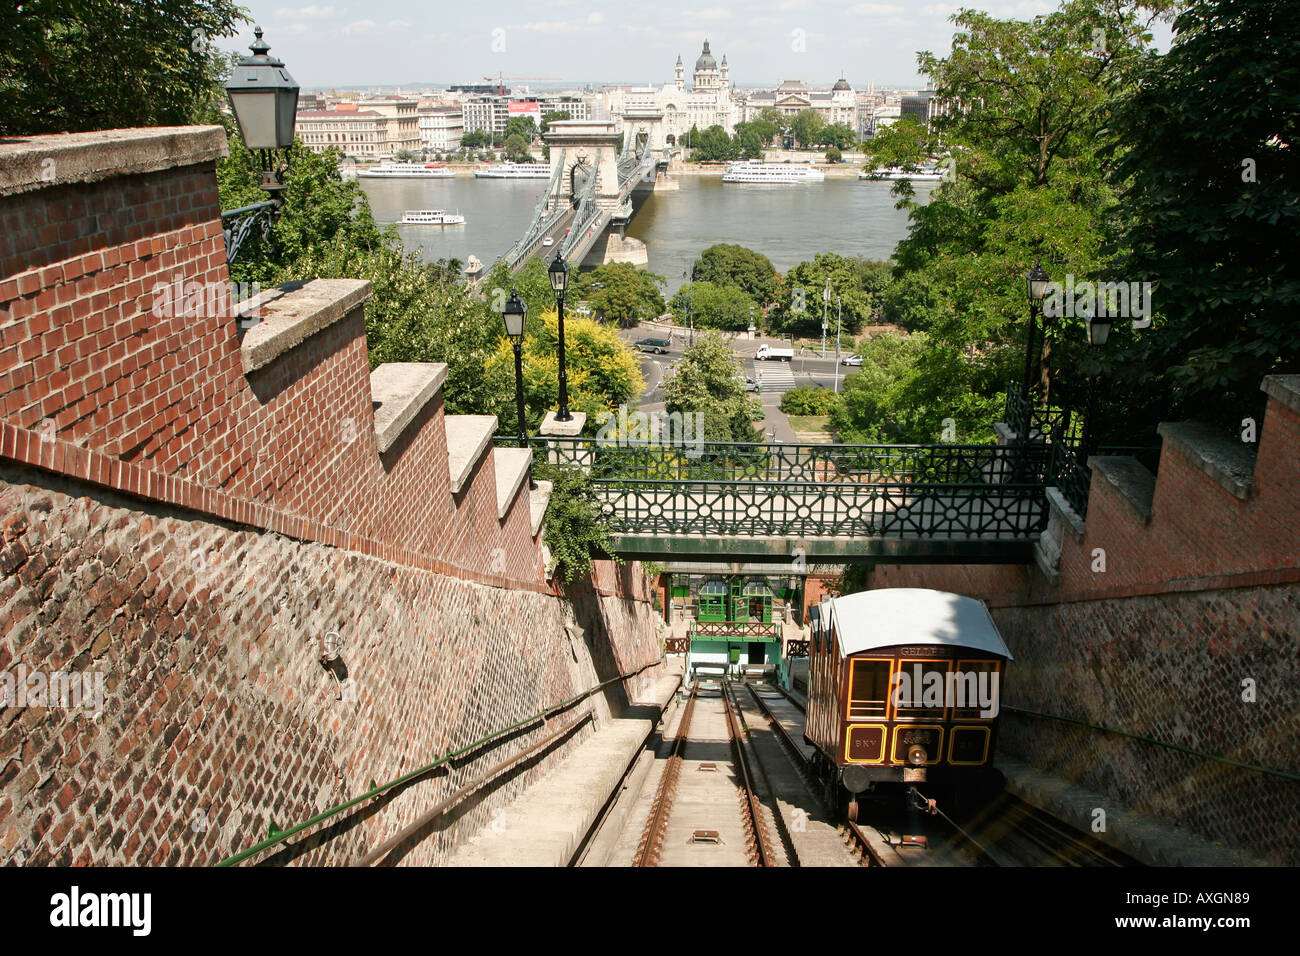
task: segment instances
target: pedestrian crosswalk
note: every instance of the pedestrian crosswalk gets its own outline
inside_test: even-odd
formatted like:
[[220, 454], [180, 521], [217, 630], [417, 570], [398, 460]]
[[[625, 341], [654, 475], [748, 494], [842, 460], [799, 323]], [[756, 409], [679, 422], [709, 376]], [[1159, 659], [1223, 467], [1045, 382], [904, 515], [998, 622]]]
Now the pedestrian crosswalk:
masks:
[[762, 388], [763, 393], [783, 393], [796, 387], [794, 375], [791, 365], [785, 362], [773, 362], [757, 363], [757, 379]]

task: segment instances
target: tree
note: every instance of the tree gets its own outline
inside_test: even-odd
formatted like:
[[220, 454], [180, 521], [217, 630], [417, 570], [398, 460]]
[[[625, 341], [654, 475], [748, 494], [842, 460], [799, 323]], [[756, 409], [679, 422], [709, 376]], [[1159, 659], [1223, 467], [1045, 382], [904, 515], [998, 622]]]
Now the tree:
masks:
[[697, 336], [696, 343], [685, 350], [665, 388], [665, 406], [668, 413], [698, 414], [704, 440], [750, 442], [759, 438], [752, 422], [763, 417], [760, 403], [746, 394], [743, 387], [744, 375], [739, 361], [728, 344], [718, 333], [710, 331]]
[[531, 162], [532, 158], [527, 142], [524, 137], [516, 133], [512, 133], [506, 138], [504, 150], [504, 154], [507, 159], [517, 162]]
[[[810, 261], [805, 261], [791, 268], [785, 277], [782, 291], [770, 317], [773, 328], [795, 334], [820, 334], [824, 313], [827, 317], [828, 334], [835, 335], [839, 307], [842, 303], [842, 330], [850, 335], [874, 318], [880, 308], [882, 297], [878, 282], [860, 260], [829, 253], [819, 253]], [[823, 291], [829, 278], [831, 290], [829, 308], [824, 309]]]
[[633, 325], [643, 319], [653, 319], [665, 313], [665, 303], [659, 287], [665, 281], [662, 277], [637, 268], [629, 263], [607, 263], [577, 275], [575, 294], [570, 294], [570, 299], [579, 298], [586, 300], [597, 316], [624, 325]]
[[830, 163], [838, 163], [842, 161], [842, 154], [839, 148], [830, 145], [825, 152], [826, 161]]
[[542, 117], [540, 130], [542, 134], [547, 132], [551, 123], [561, 121], [570, 120], [572, 117], [570, 111], [565, 110], [553, 111], [546, 112]]
[[1136, 87], [1115, 103], [1110, 121], [1112, 176], [1130, 221], [1123, 237], [1130, 250], [1116, 274], [1129, 279], [1158, 279], [1153, 325], [1121, 340], [1116, 371], [1133, 395], [1120, 405], [1148, 419], [1195, 417], [1235, 425], [1262, 410], [1261, 377], [1272, 372], [1300, 372], [1300, 259], [1293, 250], [1300, 225], [1300, 155], [1296, 119], [1300, 114], [1300, 68], [1294, 55], [1300, 36], [1294, 5], [1278, 0], [1195, 0], [1178, 16], [1171, 51], [1146, 67]]
[[738, 159], [741, 146], [730, 137], [722, 126], [714, 124], [698, 135], [691, 157], [698, 161], [725, 161]]
[[677, 321], [685, 325], [689, 313], [696, 327], [730, 330], [745, 330], [752, 320], [756, 321], [761, 318], [761, 313], [757, 313], [754, 302], [740, 287], [733, 285], [719, 285], [709, 282], [694, 282], [683, 285], [673, 297], [670, 307]]
[[796, 114], [791, 127], [795, 139], [801, 148], [808, 148], [815, 144], [817, 135], [824, 125], [824, 121], [818, 111], [811, 109], [805, 109]]
[[721, 286], [731, 285], [739, 287], [758, 304], [767, 305], [775, 300], [780, 284], [780, 275], [766, 256], [742, 246], [722, 243], [704, 249], [695, 263], [691, 278], [695, 282], [710, 282]]
[[[959, 105], [934, 118], [929, 131], [901, 120], [872, 143], [872, 161], [898, 165], [918, 164], [933, 151], [936, 136], [950, 152], [955, 178], [934, 190], [924, 206], [912, 200], [907, 182], [894, 188], [912, 218], [908, 237], [897, 245], [895, 283], [886, 300], [907, 307], [906, 324], [928, 331], [927, 352], [907, 387], [918, 405], [965, 407], [973, 401], [991, 415], [1006, 381], [1020, 379], [1026, 346], [1025, 271], [1039, 259], [1054, 280], [1094, 278], [1112, 268], [1122, 216], [1113, 190], [1104, 181], [1098, 153], [1108, 100], [1131, 83], [1141, 64], [1153, 57], [1144, 21], [1168, 3], [1121, 0], [1100, 6], [1087, 0], [1067, 0], [1060, 10], [1032, 21], [1001, 20], [968, 9], [951, 17], [957, 28], [949, 57], [920, 54], [921, 67], [945, 101]], [[1047, 325], [1042, 393], [1036, 401], [1083, 407], [1086, 387], [1084, 319], [1055, 319]], [[1096, 37], [1110, 38], [1098, 51]]]
[[518, 136], [526, 143], [531, 143], [537, 133], [537, 129], [533, 116], [516, 116], [508, 118], [504, 133], [505, 142], [508, 142], [511, 136]]
[[463, 149], [467, 149], [476, 150], [490, 145], [490, 137], [486, 132], [478, 130], [472, 130], [464, 133], [461, 139], [461, 145]]
[[27, 135], [134, 127], [173, 126], [215, 121], [216, 109], [225, 97], [220, 83], [228, 71], [228, 60], [213, 44], [219, 38], [234, 36], [240, 23], [248, 22], [244, 10], [231, 0], [159, 0], [149, 3], [109, 2], [102, 0], [45, 0], [5, 5], [0, 16], [0, 135]]
[[817, 131], [814, 137], [815, 144], [833, 146], [843, 149], [851, 148], [857, 141], [856, 135], [850, 127], [842, 123], [824, 125]]

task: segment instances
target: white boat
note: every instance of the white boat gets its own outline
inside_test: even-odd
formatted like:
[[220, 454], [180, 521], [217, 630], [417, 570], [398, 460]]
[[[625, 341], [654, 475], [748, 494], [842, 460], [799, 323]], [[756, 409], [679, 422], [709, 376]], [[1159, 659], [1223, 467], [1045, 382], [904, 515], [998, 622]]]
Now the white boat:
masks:
[[945, 172], [935, 167], [924, 167], [914, 171], [909, 171], [901, 167], [878, 168], [871, 172], [861, 171], [857, 174], [859, 179], [870, 179], [890, 181], [906, 180], [919, 181], [939, 181], [943, 179]]
[[357, 178], [414, 178], [418, 179], [439, 178], [451, 178], [455, 173], [442, 163], [417, 163], [388, 161], [356, 172]]
[[467, 221], [464, 216], [457, 214], [449, 214], [442, 210], [406, 210], [400, 220], [401, 224], [414, 225], [452, 225], [463, 224]]
[[535, 179], [549, 179], [552, 172], [551, 164], [547, 162], [519, 163], [508, 161], [502, 164], [490, 166], [487, 170], [475, 170], [474, 174], [476, 178], [512, 178]]
[[766, 163], [751, 160], [731, 163], [722, 177], [723, 183], [793, 183], [822, 181], [825, 177], [823, 172], [811, 166], [779, 163]]

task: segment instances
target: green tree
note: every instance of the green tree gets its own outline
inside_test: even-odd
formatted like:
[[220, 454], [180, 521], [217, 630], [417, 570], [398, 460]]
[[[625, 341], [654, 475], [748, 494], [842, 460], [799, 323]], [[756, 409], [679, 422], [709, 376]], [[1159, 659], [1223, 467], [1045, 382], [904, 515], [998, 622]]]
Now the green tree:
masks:
[[670, 304], [670, 308], [679, 324], [686, 324], [688, 314], [693, 317], [693, 324], [698, 328], [711, 328], [727, 330], [745, 330], [753, 319], [756, 323], [761, 317], [749, 295], [737, 285], [719, 285], [709, 282], [698, 281], [683, 285], [675, 294]]
[[544, 541], [554, 560], [556, 577], [566, 586], [591, 574], [593, 559], [605, 558], [621, 563], [621, 559], [611, 550], [607, 521], [601, 515], [600, 504], [594, 493], [590, 477], [579, 469], [542, 463], [534, 468], [534, 477], [539, 480], [551, 481], [553, 485], [543, 533]]
[[1162, 418], [1196, 417], [1233, 426], [1262, 410], [1261, 377], [1272, 372], [1300, 372], [1300, 260], [1294, 248], [1300, 225], [1300, 66], [1295, 57], [1300, 31], [1294, 5], [1278, 0], [1196, 0], [1178, 15], [1170, 53], [1148, 64], [1136, 87], [1120, 98], [1111, 111], [1111, 181], [1121, 189], [1122, 207], [1129, 217], [1123, 240], [1131, 251], [1115, 269], [1115, 278], [1156, 281], [1154, 322], [1120, 338], [1115, 372], [1130, 397], [1105, 403], [1117, 414], [1143, 417], [1149, 426]]
[[507, 159], [517, 162], [531, 162], [532, 158], [527, 142], [524, 137], [516, 133], [509, 134], [505, 141], [504, 154]]
[[569, 300], [584, 299], [598, 317], [624, 325], [634, 325], [641, 320], [656, 318], [665, 312], [666, 306], [659, 287], [664, 281], [663, 277], [637, 268], [629, 263], [607, 263], [577, 275], [577, 281]]
[[740, 245], [723, 243], [711, 246], [702, 251], [694, 266], [691, 276], [692, 281], [737, 286], [756, 302], [765, 305], [773, 302], [780, 286], [780, 275], [766, 256]]
[[665, 408], [670, 413], [699, 413], [704, 440], [750, 442], [759, 438], [752, 422], [762, 418], [762, 408], [758, 401], [745, 393], [743, 386], [744, 377], [740, 361], [734, 354], [730, 346], [718, 333], [710, 331], [698, 336], [695, 344], [685, 350], [665, 388]]
[[486, 132], [478, 130], [464, 132], [461, 139], [461, 145], [463, 149], [479, 149], [490, 145], [490, 137]]
[[507, 119], [504, 135], [506, 142], [512, 136], [520, 136], [525, 143], [530, 143], [537, 134], [537, 127], [532, 116], [514, 116]]
[[791, 127], [794, 138], [801, 148], [808, 148], [815, 144], [817, 136], [824, 125], [824, 121], [818, 111], [811, 109], [805, 109], [796, 114], [792, 123]]
[[[794, 334], [820, 334], [824, 314], [831, 337], [835, 334], [838, 314], [842, 303], [842, 330], [850, 335], [873, 320], [880, 307], [882, 297], [874, 277], [870, 277], [859, 260], [830, 253], [818, 253], [813, 260], [797, 264], [786, 274], [777, 303], [769, 318], [773, 329]], [[830, 305], [824, 309], [824, 292], [828, 278], [830, 282]]]
[[722, 126], [716, 124], [692, 137], [693, 145], [692, 158], [698, 161], [725, 161], [738, 159], [741, 146], [730, 137]]
[[814, 143], [821, 145], [833, 146], [843, 149], [848, 149], [855, 145], [857, 141], [856, 135], [848, 125], [842, 123], [823, 125], [816, 133], [814, 137]]
[[103, 0], [41, 0], [0, 7], [0, 136], [36, 134], [215, 122], [216, 111], [225, 98], [221, 85], [230, 62], [214, 45], [217, 39], [236, 35], [238, 25], [247, 21], [246, 12], [231, 0], [156, 0], [150, 3], [110, 2]]
[[838, 163], [842, 161], [842, 154], [840, 149], [834, 146], [829, 146], [825, 152], [826, 161], [830, 163]]

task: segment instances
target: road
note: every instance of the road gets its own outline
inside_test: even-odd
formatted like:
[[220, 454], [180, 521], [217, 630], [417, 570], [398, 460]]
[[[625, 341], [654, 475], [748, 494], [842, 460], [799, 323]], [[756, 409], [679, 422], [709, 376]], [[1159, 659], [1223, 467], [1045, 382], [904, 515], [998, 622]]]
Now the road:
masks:
[[[679, 362], [689, 341], [689, 330], [672, 332], [672, 345], [665, 354], [641, 354], [641, 366], [646, 385], [640, 400], [640, 408], [646, 412], [664, 410], [664, 397], [665, 370]], [[796, 385], [834, 389], [836, 367], [832, 340], [823, 359], [817, 349], [802, 355], [797, 353], [791, 365]], [[779, 408], [781, 396], [778, 392], [759, 395], [765, 414], [763, 427], [769, 441], [793, 442], [797, 440], [788, 418]], [[758, 378], [758, 369], [768, 363], [753, 358], [762, 340], [734, 339], [732, 343], [733, 353], [741, 359], [745, 374], [754, 379]], [[640, 326], [619, 331], [619, 336], [631, 345], [642, 339], [667, 337], [668, 333], [655, 327]], [[856, 373], [858, 368], [840, 366], [840, 383], [841, 389], [847, 375]], [[846, 344], [842, 344], [841, 356], [851, 354]], [[765, 340], [772, 344], [780, 344], [773, 340]]]

